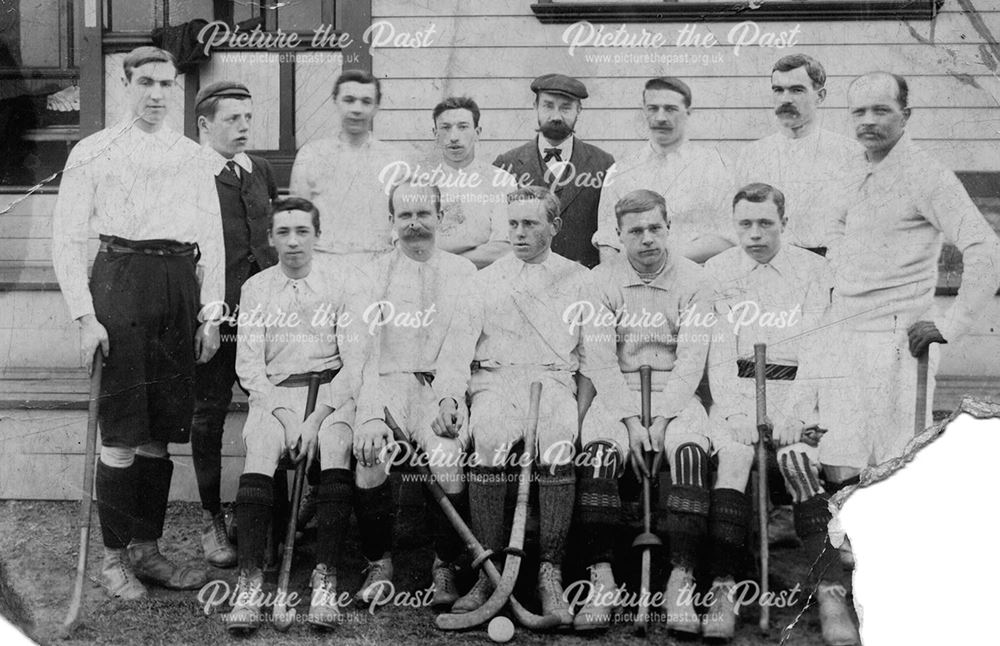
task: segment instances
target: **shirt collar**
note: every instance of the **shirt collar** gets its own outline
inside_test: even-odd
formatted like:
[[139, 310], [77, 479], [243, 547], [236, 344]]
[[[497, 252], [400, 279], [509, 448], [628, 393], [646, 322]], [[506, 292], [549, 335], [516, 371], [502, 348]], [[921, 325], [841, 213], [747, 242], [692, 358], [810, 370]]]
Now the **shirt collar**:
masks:
[[904, 163], [914, 145], [908, 134], [905, 131], [887, 155], [878, 164], [872, 164], [865, 155], [863, 158], [868, 165], [870, 172], [887, 172]]
[[655, 149], [651, 141], [647, 140], [641, 156], [644, 161], [664, 161], [674, 157], [683, 159], [687, 156], [688, 146], [686, 137], [681, 140], [680, 144], [671, 151], [666, 154], [661, 153]]
[[760, 263], [741, 249], [741, 257], [740, 262], [741, 272], [744, 276], [748, 275], [753, 271], [768, 265], [778, 272], [779, 275], [786, 276], [790, 275], [791, 268], [789, 254], [785, 251], [786, 243], [783, 243], [775, 255], [768, 263]]
[[537, 137], [537, 144], [539, 153], [542, 157], [544, 159], [546, 148], [554, 147], [559, 149], [563, 162], [569, 162], [572, 155], [574, 140], [575, 139], [574, 135], [570, 135], [570, 137], [557, 146], [553, 146], [549, 144], [545, 137], [540, 134]]
[[[210, 160], [215, 171], [216, 176], [225, 169], [228, 162], [226, 158], [208, 144], [206, 143], [202, 145], [206, 157]], [[250, 157], [244, 152], [239, 152], [231, 159], [245, 172], [252, 173], [253, 169]]]
[[276, 276], [279, 290], [291, 289], [289, 288], [294, 281], [305, 285], [310, 291], [317, 294], [322, 293], [325, 285], [325, 280], [320, 265], [314, 256], [312, 263], [310, 272], [307, 276], [297, 279], [290, 278], [283, 271], [280, 266], [276, 267], [277, 271]]
[[138, 138], [141, 141], [154, 141], [168, 145], [174, 142], [178, 135], [165, 123], [158, 129], [155, 132], [149, 133], [145, 131], [136, 124], [137, 118], [133, 116], [125, 116], [120, 120], [116, 126], [116, 132], [127, 133], [126, 136]]
[[662, 270], [653, 280], [648, 283], [644, 282], [639, 273], [628, 259], [627, 255], [623, 253], [621, 257], [622, 265], [624, 266], [625, 280], [625, 287], [642, 286], [653, 287], [664, 290], [669, 290], [674, 280], [674, 275], [676, 272], [676, 262], [675, 258], [676, 252], [673, 248], [668, 246], [665, 264]]

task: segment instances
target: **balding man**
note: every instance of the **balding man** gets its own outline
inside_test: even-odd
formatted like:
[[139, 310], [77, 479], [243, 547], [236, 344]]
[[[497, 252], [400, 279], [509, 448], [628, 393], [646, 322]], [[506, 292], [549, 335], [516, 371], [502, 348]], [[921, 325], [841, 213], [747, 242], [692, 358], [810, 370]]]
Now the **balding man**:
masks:
[[[953, 173], [921, 150], [904, 131], [910, 115], [907, 84], [904, 78], [880, 71], [854, 79], [848, 91], [849, 111], [865, 154], [858, 162], [866, 172], [853, 189], [838, 224], [843, 232], [832, 240], [829, 257], [833, 289], [827, 323], [832, 337], [806, 363], [809, 376], [819, 376], [819, 425], [827, 429], [815, 458], [824, 466], [827, 484], [797, 506], [798, 525], [808, 548], [811, 534], [825, 542], [814, 570], [822, 573], [817, 591], [825, 639], [832, 643], [853, 643], [857, 633], [847, 614], [824, 617], [824, 600], [843, 595], [847, 576], [825, 533], [830, 516], [827, 500], [831, 493], [857, 480], [862, 468], [900, 457], [911, 438], [915, 424], [914, 397], [917, 387], [917, 357], [930, 351], [927, 405], [931, 406], [938, 352], [931, 344], [952, 342], [967, 332], [1000, 285], [1000, 241]], [[963, 280], [956, 299], [944, 312], [935, 312], [934, 296], [938, 278], [937, 265], [944, 240], [952, 242], [964, 256]]]

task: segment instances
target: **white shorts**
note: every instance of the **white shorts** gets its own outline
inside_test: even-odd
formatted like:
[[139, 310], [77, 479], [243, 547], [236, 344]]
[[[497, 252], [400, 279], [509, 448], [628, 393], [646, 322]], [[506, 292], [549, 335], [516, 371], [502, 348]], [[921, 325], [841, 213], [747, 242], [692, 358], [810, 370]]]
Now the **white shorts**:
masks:
[[[749, 397], [750, 407], [743, 411], [731, 411], [717, 404], [713, 405], [709, 414], [710, 436], [713, 446], [716, 450], [725, 445], [734, 443], [741, 444], [737, 439], [730, 424], [724, 419], [723, 415], [731, 415], [736, 412], [744, 412], [747, 416], [746, 423], [756, 427], [756, 381], [751, 378], [738, 378], [738, 388]], [[804, 411], [798, 411], [793, 402], [801, 397], [800, 392], [801, 384], [797, 384], [795, 380], [786, 380], [772, 379], [766, 381], [765, 402], [768, 417], [775, 426], [779, 426], [784, 419], [803, 415]]]
[[[613, 416], [598, 393], [594, 399], [584, 419], [581, 432], [581, 445], [585, 447], [588, 443], [599, 440], [610, 441], [618, 447], [623, 457], [628, 456], [629, 444], [628, 433], [625, 424]], [[692, 396], [680, 413], [667, 424], [665, 436], [684, 434], [693, 434], [708, 436], [709, 432], [708, 417], [703, 404], [697, 396]], [[660, 416], [667, 417], [671, 412], [662, 389], [657, 390], [655, 384], [651, 394], [651, 414], [653, 418]], [[635, 388], [634, 393], [636, 415], [641, 413], [641, 391]]]
[[[900, 456], [907, 444], [914, 436], [917, 370], [917, 360], [909, 351], [906, 329], [895, 332], [864, 332], [839, 330], [832, 333], [833, 341], [824, 347], [831, 349], [825, 356], [825, 362], [817, 362], [820, 424], [828, 430], [819, 446], [822, 465], [850, 467], [860, 469]], [[939, 354], [936, 345], [930, 345], [926, 418], [930, 422]]]
[[[413, 373], [394, 373], [380, 376], [380, 388], [384, 400], [380, 403], [387, 410], [402, 433], [404, 439], [414, 444], [422, 450], [427, 450], [430, 442], [439, 438], [430, 426], [439, 413], [439, 403], [435, 391], [431, 385], [422, 384]], [[459, 432], [457, 440], [462, 449], [467, 447], [471, 440], [471, 433], [468, 424]]]
[[[244, 473], [259, 473], [272, 476], [280, 459], [286, 453], [284, 429], [272, 412], [277, 406], [290, 409], [298, 420], [303, 418], [309, 386], [305, 386], [275, 388], [273, 397], [264, 405], [251, 405], [242, 433], [246, 453]], [[325, 445], [346, 440], [349, 446], [355, 414], [355, 404], [353, 398], [326, 418], [321, 425], [319, 436], [320, 455]], [[318, 401], [334, 401], [329, 382], [320, 386]], [[347, 426], [334, 429], [339, 422]], [[334, 437], [345, 434], [346, 438]]]
[[553, 462], [562, 449], [572, 452], [578, 433], [578, 413], [576, 395], [576, 384], [572, 374], [562, 371], [549, 371], [542, 369], [501, 368], [497, 369], [481, 369], [474, 372], [470, 381], [472, 404], [470, 416], [470, 430], [477, 450], [488, 463], [499, 450], [508, 451], [512, 445], [523, 438], [529, 422], [530, 390], [532, 381], [540, 381], [542, 385], [536, 440], [539, 461], [544, 464]]

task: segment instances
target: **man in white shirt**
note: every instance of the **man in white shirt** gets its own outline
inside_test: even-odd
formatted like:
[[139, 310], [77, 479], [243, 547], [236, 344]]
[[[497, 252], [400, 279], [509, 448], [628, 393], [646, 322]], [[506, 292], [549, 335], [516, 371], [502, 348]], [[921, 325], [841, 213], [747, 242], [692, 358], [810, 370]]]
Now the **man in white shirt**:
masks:
[[734, 241], [728, 219], [728, 201], [733, 181], [730, 166], [717, 151], [688, 142], [686, 137], [688, 121], [692, 111], [692, 94], [688, 85], [679, 78], [661, 77], [647, 80], [642, 93], [642, 110], [649, 133], [649, 140], [610, 169], [603, 188], [598, 212], [599, 226], [592, 239], [593, 244], [599, 249], [602, 263], [615, 258], [622, 248], [618, 235], [615, 206], [627, 193], [642, 189], [654, 190], [665, 198], [669, 210], [671, 247], [680, 255], [700, 263], [733, 245]]
[[436, 234], [439, 249], [468, 258], [479, 268], [483, 268], [511, 250], [507, 236], [506, 195], [518, 187], [509, 173], [476, 157], [476, 146], [481, 132], [479, 106], [470, 97], [448, 97], [433, 109], [434, 131], [438, 153], [427, 169], [419, 169], [419, 175], [428, 177], [441, 191], [442, 222]]
[[851, 181], [860, 149], [856, 141], [820, 127], [819, 109], [826, 97], [826, 74], [822, 65], [812, 57], [802, 54], [792, 54], [779, 59], [772, 68], [771, 87], [778, 132], [746, 145], [737, 158], [734, 190], [752, 182], [763, 182], [780, 189], [785, 196], [788, 226], [785, 242], [824, 254], [832, 231], [837, 206], [842, 200]]
[[[575, 498], [575, 478], [572, 460], [579, 419], [574, 375], [578, 371], [595, 382], [598, 392], [608, 393], [611, 410], [618, 411], [627, 391], [612, 349], [595, 345], [593, 353], [586, 344], [585, 326], [573, 324], [574, 313], [587, 298], [587, 271], [583, 267], [551, 251], [552, 240], [561, 227], [559, 200], [550, 190], [539, 187], [524, 187], [512, 193], [507, 213], [513, 252], [476, 274], [469, 311], [469, 336], [451, 346], [456, 367], [467, 371], [475, 360], [469, 383], [472, 405], [469, 427], [475, 442], [475, 456], [469, 475], [470, 518], [473, 531], [485, 546], [498, 552], [505, 544], [504, 503], [508, 487], [504, 467], [513, 444], [524, 438], [531, 382], [542, 382], [535, 464], [538, 487], [540, 527], [540, 565], [537, 585], [544, 615], [557, 615], [565, 626], [574, 621], [562, 590], [561, 569]], [[483, 604], [494, 588], [482, 571], [474, 587], [453, 605], [452, 612], [470, 612]]]
[[[767, 416], [774, 428], [773, 436], [793, 500], [795, 516], [810, 562], [820, 557], [825, 537], [825, 525], [814, 522], [816, 507], [805, 502], [821, 490], [815, 444], [800, 442], [805, 421], [814, 419], [815, 398], [813, 386], [798, 379], [800, 359], [817, 339], [816, 324], [828, 299], [828, 288], [823, 281], [825, 260], [817, 254], [785, 243], [782, 235], [788, 224], [783, 193], [767, 184], [757, 183], [740, 188], [733, 201], [733, 220], [741, 245], [714, 257], [705, 265], [716, 287], [715, 312], [717, 317], [709, 357], [709, 375], [714, 403], [710, 415], [713, 448], [718, 460], [717, 478], [713, 488], [709, 527], [712, 594], [701, 624], [704, 638], [731, 639], [735, 633], [737, 615], [733, 600], [742, 594], [733, 576], [741, 570], [751, 504], [745, 493], [754, 458], [757, 439], [754, 344], [766, 343]], [[817, 596], [824, 635], [832, 631], [857, 635], [845, 603], [844, 574], [839, 562], [823, 578]]]
[[[399, 241], [395, 250], [362, 268], [369, 286], [365, 291], [374, 296], [361, 314], [368, 337], [368, 349], [358, 395], [357, 429], [354, 436], [354, 453], [358, 460], [356, 509], [363, 554], [369, 562], [367, 578], [355, 598], [369, 605], [391, 593], [394, 505], [384, 453], [395, 431], [425, 454], [430, 468], [460, 515], [468, 509], [461, 458], [470, 440], [465, 400], [469, 358], [460, 366], [461, 355], [450, 350], [456, 345], [470, 345], [461, 339], [470, 333], [465, 319], [472, 279], [477, 270], [471, 261], [436, 248], [436, 231], [442, 220], [441, 195], [437, 187], [411, 178], [393, 187], [390, 193], [390, 220]], [[432, 569], [434, 591], [432, 606], [449, 607], [458, 597], [454, 580], [457, 560], [464, 554], [464, 545], [435, 501], [429, 507], [435, 559]]]
[[[81, 322], [81, 362], [88, 367], [99, 344], [104, 354], [100, 415], [102, 450], [96, 473], [96, 495], [105, 551], [101, 582], [107, 594], [125, 599], [143, 598], [147, 592], [137, 577], [169, 588], [196, 589], [206, 581], [203, 570], [176, 566], [159, 553], [157, 541], [162, 535], [173, 465], [167, 452], [167, 442], [188, 442], [193, 410], [195, 362], [206, 363], [219, 347], [218, 320], [224, 293], [224, 256], [220, 210], [212, 169], [206, 164], [199, 145], [166, 127], [167, 97], [174, 87], [177, 70], [172, 55], [154, 47], [139, 47], [124, 57], [124, 82], [130, 112], [122, 121], [82, 140], [69, 155], [53, 217], [53, 266], [72, 318]], [[101, 245], [88, 286], [88, 237], [99, 233]], [[204, 321], [196, 332], [194, 321]]]
[[[233, 610], [223, 618], [232, 633], [256, 630], [261, 620], [264, 551], [274, 503], [274, 474], [281, 456], [287, 453], [296, 461], [307, 460], [307, 468], [318, 455], [322, 469], [317, 497], [316, 565], [310, 578], [312, 594], [307, 622], [321, 628], [334, 628], [339, 621], [341, 600], [337, 598], [337, 566], [349, 522], [353, 489], [350, 455], [354, 406], [352, 379], [360, 360], [360, 343], [351, 338], [349, 302], [356, 303], [357, 278], [342, 260], [314, 257], [313, 248], [321, 233], [319, 213], [311, 203], [298, 197], [274, 202], [268, 236], [279, 257], [279, 264], [254, 275], [242, 286], [236, 368], [242, 386], [249, 394], [249, 411], [242, 435], [247, 455], [236, 498], [239, 576]], [[321, 384], [314, 413], [303, 420], [310, 377], [318, 373]]]
[[378, 78], [363, 70], [347, 70], [340, 75], [334, 85], [333, 98], [340, 120], [339, 132], [333, 136], [308, 142], [299, 149], [292, 170], [289, 190], [291, 195], [310, 199], [322, 214], [324, 230], [337, 233], [323, 239], [317, 245], [316, 252], [348, 256], [354, 264], [361, 264], [375, 255], [388, 252], [392, 247], [391, 228], [384, 214], [387, 192], [386, 177], [395, 164], [410, 157], [411, 153], [400, 147], [378, 140], [370, 130], [381, 101], [381, 88]]
[[[856, 161], [866, 171], [850, 195], [840, 222], [841, 235], [833, 240], [829, 258], [833, 289], [829, 320], [837, 344], [821, 366], [831, 378], [820, 391], [820, 417], [829, 431], [820, 447], [821, 462], [837, 471], [836, 481], [849, 478], [870, 464], [878, 464], [901, 455], [913, 432], [917, 357], [929, 351], [928, 408], [932, 402], [938, 353], [937, 345], [955, 341], [968, 331], [992, 299], [1000, 280], [1000, 240], [952, 172], [921, 150], [904, 131], [910, 115], [906, 80], [885, 72], [863, 75], [852, 82], [848, 94], [849, 110], [866, 155]], [[936, 311], [934, 295], [938, 279], [938, 261], [944, 240], [956, 245], [963, 258], [962, 284], [954, 301], [943, 311]]]

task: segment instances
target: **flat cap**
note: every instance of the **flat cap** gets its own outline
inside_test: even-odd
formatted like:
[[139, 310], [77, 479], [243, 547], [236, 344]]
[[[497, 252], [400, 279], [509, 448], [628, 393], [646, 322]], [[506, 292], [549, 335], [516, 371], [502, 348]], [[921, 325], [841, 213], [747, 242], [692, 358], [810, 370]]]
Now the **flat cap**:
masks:
[[200, 89], [196, 96], [195, 103], [196, 107], [206, 100], [218, 97], [223, 98], [246, 99], [252, 98], [250, 92], [246, 86], [240, 83], [229, 81], [219, 81], [210, 84]]
[[576, 79], [562, 74], [546, 74], [535, 79], [531, 84], [531, 90], [536, 93], [543, 92], [559, 93], [577, 99], [584, 99], [588, 97], [588, 93], [584, 84]]

